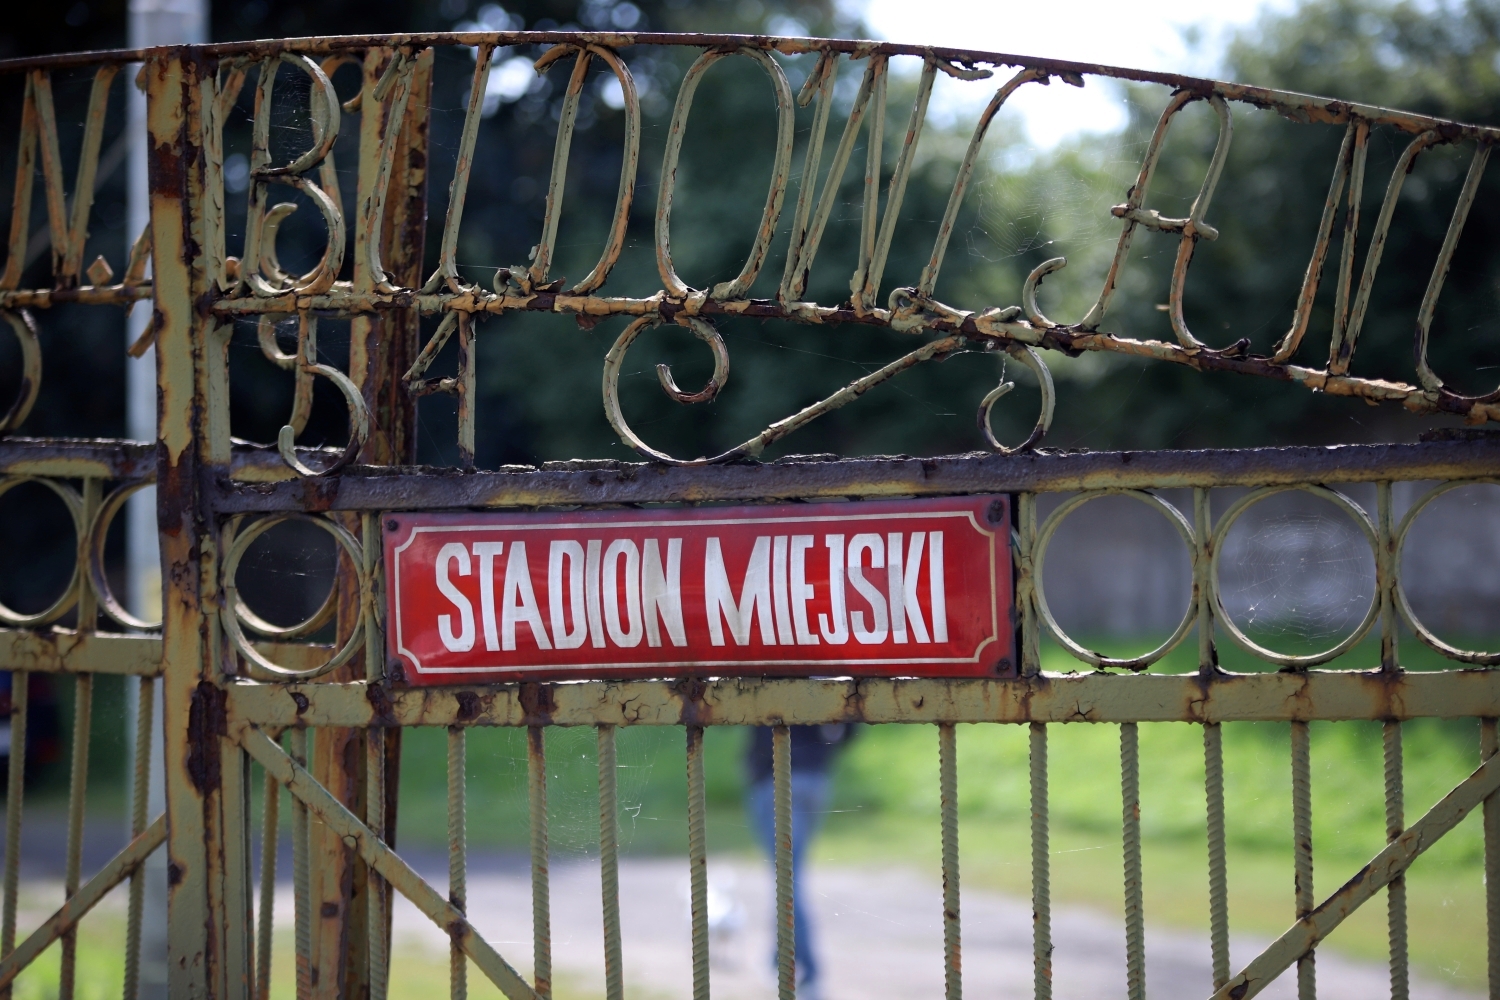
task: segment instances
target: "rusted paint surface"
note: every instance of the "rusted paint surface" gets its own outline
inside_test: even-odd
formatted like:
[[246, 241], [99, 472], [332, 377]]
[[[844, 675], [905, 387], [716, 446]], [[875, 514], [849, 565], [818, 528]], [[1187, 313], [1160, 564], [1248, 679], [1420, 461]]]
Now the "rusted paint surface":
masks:
[[228, 688], [229, 718], [269, 726], [323, 726], [736, 725], [854, 723], [1194, 722], [1454, 718], [1500, 714], [1500, 672], [1477, 669], [1392, 675], [1377, 671], [1310, 671], [1303, 673], [1223, 674], [1207, 681], [1198, 675], [1047, 674], [1019, 679], [724, 679], [689, 681], [594, 681], [573, 683], [496, 685], [477, 688], [383, 689], [377, 698], [364, 684], [286, 686], [237, 683]]
[[348, 469], [339, 478], [239, 485], [221, 482], [213, 505], [222, 514], [301, 510], [378, 510], [545, 506], [549, 505], [966, 494], [996, 492], [1056, 492], [1110, 488], [1155, 489], [1389, 481], [1477, 479], [1500, 475], [1500, 436], [1405, 445], [1353, 445], [1205, 451], [1113, 452], [1036, 452], [1014, 455], [968, 455], [919, 459], [902, 456], [833, 460], [833, 456], [792, 456], [770, 463], [747, 462], [702, 468], [606, 461], [554, 462], [539, 468], [516, 466], [465, 473], [447, 469]]

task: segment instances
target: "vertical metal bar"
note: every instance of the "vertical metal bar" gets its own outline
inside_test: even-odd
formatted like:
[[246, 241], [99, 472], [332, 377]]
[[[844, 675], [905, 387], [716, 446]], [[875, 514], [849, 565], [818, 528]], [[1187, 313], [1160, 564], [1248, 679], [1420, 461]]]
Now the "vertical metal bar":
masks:
[[962, 1000], [959, 848], [958, 835], [956, 768], [956, 735], [953, 723], [943, 723], [938, 726], [939, 746], [943, 897], [944, 952], [945, 966], [945, 1000]]
[[[66, 898], [76, 894], [81, 882], [81, 859], [83, 824], [85, 811], [94, 678], [92, 674], [79, 674], [75, 681], [75, 697], [64, 888]], [[72, 1000], [76, 985], [77, 930], [75, 925], [62, 935], [58, 993], [59, 1000]], [[80, 633], [92, 632], [97, 624], [97, 598], [90, 583], [88, 574], [80, 572], [78, 580], [77, 629]], [[84, 525], [91, 524], [99, 509], [102, 497], [102, 482], [96, 478], [84, 478], [82, 485]], [[78, 566], [86, 566], [89, 557], [87, 531], [80, 531], [76, 540]], [[59, 266], [67, 249], [66, 245], [60, 250], [54, 247], [54, 263]], [[66, 233], [57, 234], [66, 243], [69, 238]]]
[[476, 356], [476, 346], [473, 334], [473, 320], [470, 313], [458, 312], [458, 350], [456, 382], [459, 466], [464, 469], [474, 468], [475, 450]]
[[605, 1000], [623, 1000], [623, 980], [618, 868], [618, 821], [616, 732], [612, 725], [600, 725], [597, 730], [599, 786], [601, 893], [603, 912], [605, 979]]
[[706, 802], [703, 751], [703, 727], [686, 726], [686, 751], [688, 806], [688, 848], [690, 872], [690, 902], [693, 967], [693, 1000], [708, 1000], [710, 995], [709, 936], [707, 904], [706, 833]]
[[[1392, 880], [1388, 887], [1388, 908], [1391, 991], [1391, 1000], [1407, 1000], [1409, 993], [1409, 981], [1407, 937], [1406, 885], [1404, 873]], [[1395, 840], [1404, 831], [1404, 784], [1401, 722], [1389, 719], [1383, 726], [1386, 821], [1388, 842]]]
[[[29, 686], [29, 672], [11, 671], [11, 723], [6, 812], [6, 833], [3, 907], [0, 911], [0, 959], [10, 954], [15, 946], [17, 902], [19, 883], [19, 861], [24, 795], [24, 775], [27, 745], [27, 713]], [[0, 987], [0, 1000], [11, 1000], [12, 986]]]
[[255, 991], [256, 1000], [270, 1000], [270, 977], [272, 962], [276, 867], [279, 836], [279, 818], [280, 784], [268, 773], [264, 782], [261, 878], [257, 933]]
[[[462, 727], [453, 726], [448, 728], [448, 821], [449, 853], [449, 899], [451, 904], [461, 912], [466, 911], [466, 856], [465, 803], [466, 733]], [[467, 1000], [466, 957], [456, 937], [450, 944], [450, 1000]]]
[[528, 730], [528, 792], [530, 816], [530, 851], [532, 895], [534, 990], [542, 1000], [550, 1000], [552, 984], [550, 918], [550, 872], [547, 785], [544, 726], [530, 726]]
[[1199, 671], [1205, 678], [1212, 677], [1218, 669], [1214, 624], [1211, 561], [1214, 541], [1210, 490], [1201, 487], [1194, 489], [1194, 523], [1195, 549], [1193, 566], [1194, 598], [1196, 602], [1199, 649]]
[[1145, 1000], [1145, 968], [1140, 826], [1138, 733], [1137, 723], [1123, 723], [1120, 727], [1121, 756], [1122, 832], [1128, 1000]]
[[776, 948], [779, 1000], [795, 1000], [795, 950], [792, 789], [790, 729], [783, 724], [773, 727], [773, 797], [774, 809]]
[[1016, 597], [1022, 616], [1021, 653], [1021, 673], [1025, 676], [1034, 676], [1040, 673], [1040, 639], [1034, 595], [1037, 584], [1033, 556], [1036, 538], [1036, 494], [1022, 493], [1017, 496], [1017, 574]]
[[1399, 672], [1399, 621], [1395, 598], [1395, 570], [1396, 544], [1391, 482], [1377, 482], [1377, 583], [1380, 606], [1381, 641], [1381, 666], [1385, 673]]
[[221, 751], [226, 747], [215, 726], [221, 707], [222, 662], [217, 637], [219, 526], [203, 492], [204, 484], [228, 472], [230, 442], [227, 355], [229, 330], [199, 308], [213, 292], [209, 265], [206, 217], [217, 210], [206, 184], [204, 145], [208, 62], [179, 48], [150, 49], [146, 71], [151, 237], [153, 249], [152, 312], [157, 332], [158, 413], [157, 508], [162, 565], [164, 625], [162, 645], [164, 720], [178, 720], [163, 727], [168, 826], [168, 935], [168, 991], [172, 997], [230, 996], [226, 974], [243, 981], [243, 966], [226, 973], [225, 934], [237, 918], [223, 909], [224, 787], [204, 777], [222, 773]]
[[[90, 674], [80, 674], [76, 679], [65, 871], [65, 898], [77, 893], [81, 880], [81, 857], [94, 677]], [[75, 985], [77, 933], [75, 925], [62, 935], [58, 994], [59, 1000], [72, 1000]]]
[[1047, 729], [1045, 723], [1032, 722], [1030, 726], [1030, 764], [1033, 933], [1034, 997], [1038, 1000], [1050, 1000], [1052, 993], [1052, 947], [1050, 917], [1050, 879], [1049, 862]]
[[250, 759], [238, 743], [226, 739], [221, 741], [221, 879], [211, 886], [224, 915], [223, 931], [220, 939], [224, 983], [218, 995], [225, 1000], [251, 1000], [254, 960], [252, 870], [251, 858]]
[[[1314, 909], [1310, 784], [1310, 746], [1309, 723], [1294, 720], [1291, 724], [1292, 795], [1294, 835], [1296, 918], [1301, 919]], [[1315, 954], [1310, 952], [1297, 961], [1299, 1000], [1316, 1000]]]
[[1220, 723], [1208, 723], [1203, 726], [1207, 825], [1210, 926], [1214, 990], [1221, 989], [1231, 976], [1227, 903], [1227, 876], [1224, 801], [1222, 736]]
[[[367, 869], [367, 902], [366, 906], [369, 1000], [385, 1000], [388, 988], [388, 957], [385, 931], [389, 894], [385, 880], [374, 869]], [[374, 725], [366, 731], [366, 824], [379, 837], [383, 837], [385, 829], [385, 728]], [[379, 660], [378, 649], [366, 648], [367, 668]], [[365, 541], [367, 550], [373, 545], [372, 526], [367, 517]]]
[[[147, 825], [149, 785], [154, 719], [154, 677], [141, 677], [138, 682], [131, 798], [131, 834], [133, 838], [145, 831]], [[136, 1000], [139, 989], [141, 950], [141, 936], [145, 891], [146, 868], [143, 864], [131, 876], [128, 901], [124, 971], [122, 995], [124, 1000]]]
[[[1222, 735], [1220, 723], [1210, 722], [1203, 725], [1210, 936], [1214, 989], [1220, 989], [1231, 977], [1228, 916]], [[1207, 488], [1194, 488], [1194, 522], [1195, 544], [1194, 579], [1199, 647], [1199, 674], [1206, 681], [1212, 679], [1218, 671], [1213, 604], [1211, 560], [1214, 545], [1211, 494]]]
[[[1489, 994], [1491, 1000], [1500, 1000], [1500, 792], [1486, 798], [1483, 805], [1483, 821], [1485, 852], [1485, 876], [1487, 935], [1487, 951]], [[1481, 719], [1481, 763], [1500, 753], [1500, 736], [1495, 718]], [[12, 898], [8, 891], [7, 900]]]
[[[292, 799], [293, 817], [292, 834], [293, 846], [295, 931], [295, 964], [297, 1000], [307, 1000], [311, 995], [311, 932], [309, 856], [309, 817], [307, 805], [293, 795]], [[308, 735], [306, 729], [294, 728], [288, 731], [288, 751], [293, 760], [305, 769], [308, 757]]]

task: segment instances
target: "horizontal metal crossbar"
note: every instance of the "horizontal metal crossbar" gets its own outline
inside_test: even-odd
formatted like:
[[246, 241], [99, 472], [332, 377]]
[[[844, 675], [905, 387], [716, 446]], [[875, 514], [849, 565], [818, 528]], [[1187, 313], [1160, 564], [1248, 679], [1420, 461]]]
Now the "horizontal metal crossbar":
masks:
[[231, 722], [269, 726], [337, 727], [595, 725], [801, 725], [831, 723], [1195, 722], [1447, 718], [1500, 715], [1500, 671], [1478, 669], [1412, 673], [1317, 671], [1256, 674], [1180, 675], [1045, 674], [1019, 679], [762, 679], [656, 680], [494, 685], [470, 688], [391, 689], [366, 683], [291, 685], [233, 683], [227, 689], [227, 711]]
[[81, 634], [72, 630], [55, 629], [41, 631], [0, 629], [0, 669], [48, 673], [89, 674], [117, 674], [155, 677], [161, 670], [161, 641], [159, 636], [93, 632]]
[[[95, 632], [80, 634], [71, 630], [56, 629], [39, 631], [0, 628], [0, 669], [42, 673], [156, 676], [161, 673], [162, 642], [160, 636]], [[332, 649], [321, 644], [260, 642], [253, 644], [257, 650], [295, 669], [307, 669], [327, 659]]]
[[[1394, 125], [1414, 133], [1441, 126], [1455, 136], [1496, 137], [1496, 130], [1361, 103], [1289, 93], [1261, 87], [1221, 82], [1179, 74], [1132, 69], [1104, 64], [952, 48], [859, 40], [816, 38], [782, 38], [758, 35], [697, 33], [518, 31], [514, 32], [450, 32], [310, 37], [234, 42], [194, 46], [194, 50], [211, 57], [274, 56], [284, 52], [323, 55], [362, 51], [374, 48], [455, 45], [595, 44], [616, 48], [643, 45], [669, 45], [714, 48], [753, 48], [790, 55], [828, 51], [864, 58], [875, 55], [933, 58], [971, 65], [1034, 66], [1056, 74], [1090, 74], [1191, 89], [1272, 109], [1298, 110], [1298, 121], [1341, 123], [1354, 116]], [[126, 49], [0, 60], [0, 73], [143, 62], [153, 49]]]
[[[152, 443], [113, 439], [83, 439], [0, 437], [0, 475], [49, 477], [63, 479], [152, 480], [156, 472], [156, 445]], [[230, 467], [232, 479], [247, 482], [270, 482], [294, 476], [276, 451], [268, 447], [238, 445], [233, 449]], [[300, 456], [330, 458], [339, 454], [339, 449], [297, 448]]]
[[904, 456], [838, 459], [822, 456], [792, 456], [780, 461], [687, 468], [656, 463], [572, 462], [464, 473], [453, 470], [352, 468], [337, 477], [290, 480], [274, 484], [221, 484], [213, 503], [224, 514], [304, 510], [385, 510], [780, 499], [938, 495], [990, 492], [1048, 492], [1105, 489], [1156, 489], [1485, 478], [1500, 475], [1500, 436], [1404, 444], [1142, 452], [1035, 452], [1012, 455], [980, 454], [917, 459]]

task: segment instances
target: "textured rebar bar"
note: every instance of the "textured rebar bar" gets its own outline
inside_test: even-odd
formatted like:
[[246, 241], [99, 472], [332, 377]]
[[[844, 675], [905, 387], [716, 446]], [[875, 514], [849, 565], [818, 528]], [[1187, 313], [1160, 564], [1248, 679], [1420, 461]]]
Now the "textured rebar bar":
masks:
[[774, 806], [776, 949], [779, 1000], [795, 1000], [795, 935], [792, 808], [790, 729], [783, 724], [773, 727], [773, 802]]
[[[389, 893], [385, 880], [373, 868], [366, 868], [369, 1000], [386, 1000], [389, 978], [389, 961], [386, 930]], [[379, 837], [384, 838], [386, 826], [385, 807], [386, 796], [385, 767], [386, 732], [383, 727], [375, 726], [366, 730], [366, 824]], [[372, 540], [374, 535], [367, 523], [365, 537]], [[379, 657], [366, 657], [371, 662]]]
[[[309, 816], [306, 804], [293, 796], [292, 803], [293, 876], [295, 937], [295, 972], [297, 1000], [309, 1000], [312, 991], [311, 974], [311, 929], [309, 850]], [[288, 731], [288, 755], [301, 767], [306, 767], [308, 758], [308, 733], [306, 729], [294, 728]]]
[[[1483, 804], [1483, 816], [1487, 934], [1488, 987], [1491, 1000], [1500, 1000], [1500, 792], [1487, 797]], [[1500, 753], [1500, 735], [1495, 718], [1483, 718], [1481, 722], [1481, 763]]]
[[268, 774], [264, 781], [260, 893], [257, 930], [256, 967], [253, 995], [257, 1000], [269, 1000], [273, 941], [276, 866], [279, 835], [279, 807], [281, 788], [276, 779]]
[[[1308, 722], [1292, 721], [1291, 727], [1292, 797], [1294, 835], [1296, 916], [1299, 920], [1314, 909], [1310, 781], [1310, 738]], [[1315, 953], [1310, 951], [1297, 962], [1298, 990], [1299, 1000], [1316, 1000]]]
[[[81, 881], [81, 858], [94, 678], [92, 674], [80, 674], [76, 679], [65, 871], [64, 897], [76, 895]], [[58, 991], [58, 1000], [73, 1000], [75, 987], [77, 935], [76, 928], [70, 928], [62, 936]]]
[[[138, 837], [147, 828], [147, 819], [152, 731], [154, 723], [154, 677], [140, 677], [137, 686], [137, 708], [131, 792], [131, 837]], [[144, 904], [145, 872], [143, 866], [131, 875], [127, 908], [125, 959], [122, 993], [123, 1000], [136, 1000], [139, 984], [142, 916]]]
[[[1405, 875], [1399, 875], [1388, 885], [1388, 925], [1391, 1000], [1407, 1000], [1409, 993], [1406, 896]], [[1383, 726], [1386, 823], [1388, 842], [1394, 841], [1404, 831], [1404, 787], [1401, 722], [1388, 719]]]
[[1220, 723], [1208, 723], [1203, 726], [1207, 831], [1210, 931], [1214, 990], [1219, 989], [1229, 980], [1231, 973], [1228, 917], [1222, 734]]
[[597, 729], [599, 784], [601, 893], [603, 912], [605, 979], [605, 1000], [623, 1000], [623, 979], [618, 868], [618, 817], [616, 731], [613, 725], [600, 725]]
[[530, 822], [530, 860], [532, 897], [534, 990], [542, 1000], [549, 1000], [552, 986], [550, 916], [549, 840], [545, 743], [545, 729], [540, 726], [530, 726], [528, 730], [528, 791]]
[[[461, 727], [453, 726], [448, 728], [448, 840], [449, 862], [449, 902], [461, 913], [466, 911], [466, 849], [465, 802], [466, 731]], [[456, 935], [450, 944], [450, 1000], [467, 1000], [467, 959]]]
[[1035, 1000], [1050, 1000], [1052, 993], [1052, 947], [1050, 917], [1050, 877], [1049, 864], [1047, 724], [1032, 722], [1030, 726], [1030, 782], [1034, 989]]
[[1138, 728], [1136, 723], [1123, 723], [1120, 728], [1122, 813], [1122, 835], [1128, 1000], [1145, 1000], [1145, 968], [1140, 826]]
[[706, 801], [702, 726], [686, 726], [686, 751], [688, 814], [688, 849], [690, 872], [690, 902], [694, 1000], [710, 1000], [709, 939], [706, 854]]
[[956, 769], [956, 737], [954, 724], [946, 723], [938, 725], [939, 746], [943, 899], [945, 998], [949, 1000], [962, 1000], [960, 897], [960, 881]]
[[[0, 911], [0, 958], [10, 954], [15, 946], [17, 901], [19, 884], [19, 859], [24, 797], [24, 774], [27, 744], [27, 716], [29, 673], [14, 670], [11, 674], [11, 722], [6, 813], [6, 834], [3, 907]], [[10, 1000], [12, 989], [8, 985], [0, 990], [0, 1000]]]

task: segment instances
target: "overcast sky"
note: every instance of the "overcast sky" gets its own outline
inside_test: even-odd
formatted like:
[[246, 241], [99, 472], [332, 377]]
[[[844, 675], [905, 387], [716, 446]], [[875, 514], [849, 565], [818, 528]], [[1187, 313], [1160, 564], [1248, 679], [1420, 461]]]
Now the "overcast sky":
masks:
[[[1263, 11], [1290, 9], [1295, 0], [1022, 0], [852, 0], [875, 35], [886, 40], [1022, 54], [1210, 76], [1219, 72], [1226, 40], [1234, 29], [1254, 22]], [[1051, 87], [1024, 87], [1013, 99], [1034, 145], [1045, 149], [1080, 131], [1110, 131], [1123, 123], [1123, 105], [1109, 88], [1090, 84], [1081, 91], [1054, 83]], [[947, 86], [935, 93], [934, 112], [951, 115], [987, 101], [993, 90], [973, 84], [962, 87]]]

